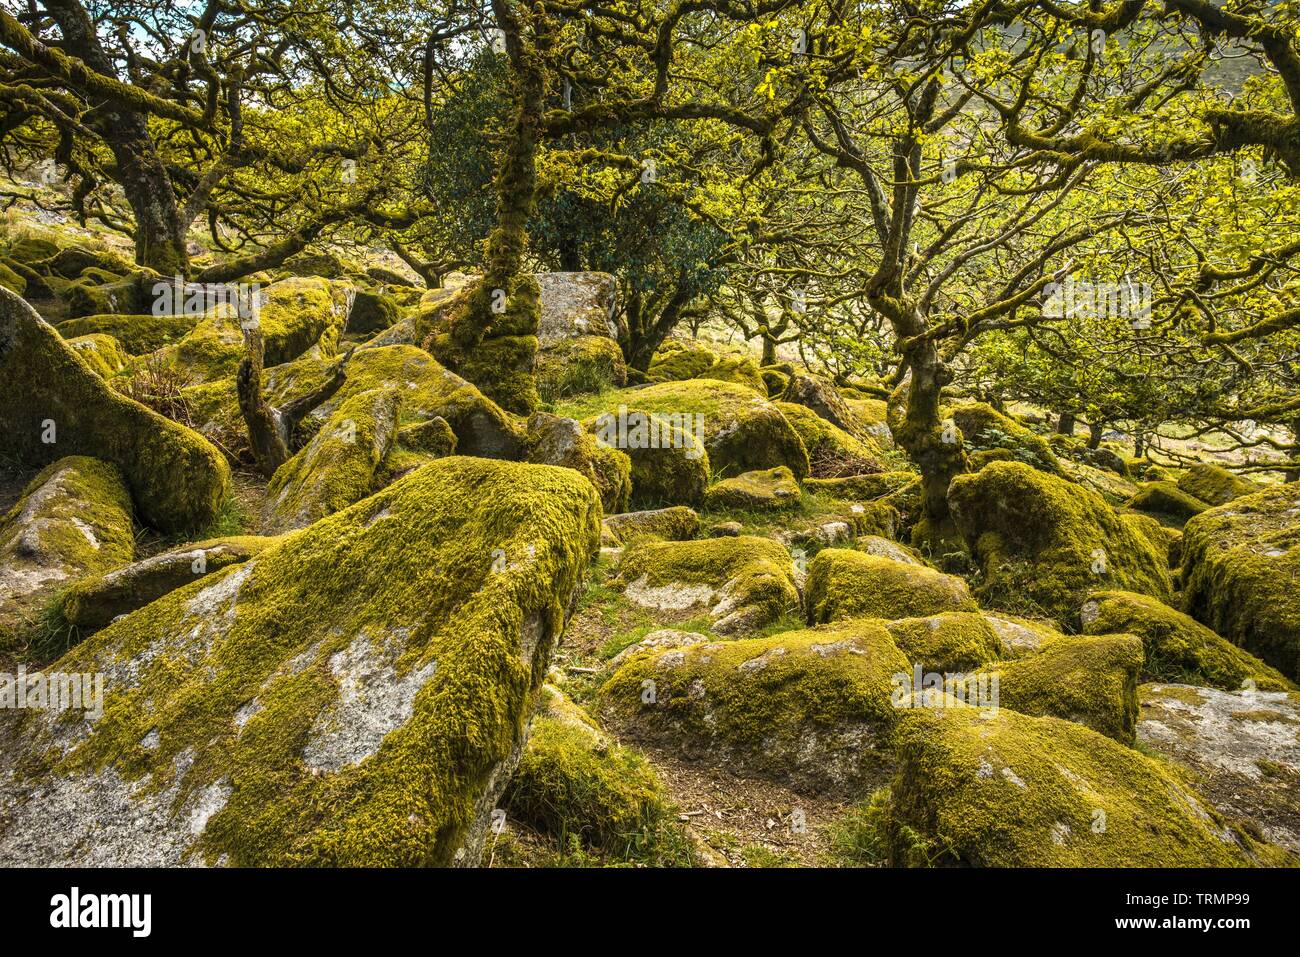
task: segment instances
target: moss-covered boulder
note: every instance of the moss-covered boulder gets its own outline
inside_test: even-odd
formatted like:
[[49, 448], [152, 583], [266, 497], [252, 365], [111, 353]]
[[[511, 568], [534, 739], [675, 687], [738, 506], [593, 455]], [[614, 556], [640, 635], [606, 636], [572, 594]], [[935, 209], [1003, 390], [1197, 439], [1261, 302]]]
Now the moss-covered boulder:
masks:
[[887, 622], [885, 626], [909, 662], [909, 668], [919, 664], [923, 672], [945, 673], [972, 672], [1003, 657], [1003, 644], [997, 631], [985, 616], [976, 612], [946, 612], [938, 615], [905, 618]]
[[[712, 471], [727, 476], [786, 464], [800, 481], [810, 475], [807, 451], [797, 433], [775, 405], [752, 389], [741, 385], [708, 380], [666, 382], [610, 394], [605, 414], [618, 417], [620, 405], [646, 412], [702, 439]], [[684, 501], [664, 504], [689, 504]]]
[[1126, 507], [1180, 524], [1190, 518], [1206, 510], [1210, 506], [1184, 491], [1172, 482], [1164, 481], [1155, 481], [1142, 484], [1138, 492], [1126, 503]]
[[[350, 289], [320, 278], [306, 277], [281, 280], [260, 291], [257, 319], [264, 350], [264, 364], [269, 367], [289, 362], [309, 352], [317, 359], [335, 356], [347, 316]], [[246, 352], [244, 332], [238, 311], [227, 302], [208, 310], [188, 333], [174, 345], [164, 347], [154, 354], [160, 361], [179, 368], [196, 381], [211, 382], [234, 375]]]
[[712, 641], [707, 635], [696, 632], [689, 632], [667, 628], [660, 628], [647, 633], [643, 637], [624, 648], [609, 660], [608, 667], [615, 670], [633, 656], [647, 652], [683, 648]]
[[874, 448], [854, 435], [840, 428], [803, 405], [778, 400], [776, 405], [798, 433], [808, 452], [811, 475], [820, 478], [843, 476], [855, 476], [876, 471], [881, 468], [878, 455]]
[[0, 454], [35, 467], [68, 455], [88, 455], [117, 465], [128, 482], [137, 513], [146, 524], [165, 532], [201, 528], [213, 520], [229, 491], [229, 468], [220, 453], [198, 434], [111, 390], [69, 345], [20, 298], [0, 290]]
[[[308, 435], [321, 427], [342, 403], [360, 393], [391, 386], [400, 391], [399, 426], [403, 428], [441, 417], [457, 436], [456, 450], [461, 454], [495, 458], [519, 459], [525, 455], [525, 431], [514, 419], [467, 381], [443, 367], [425, 351], [405, 345], [357, 350], [347, 364], [345, 381], [335, 394], [312, 411], [300, 426]], [[281, 407], [322, 387], [330, 377], [334, 362], [315, 358], [306, 358], [267, 369], [264, 376], [264, 396], [272, 407]], [[201, 431], [227, 435], [243, 430], [233, 377], [220, 382], [184, 390]]]
[[1167, 767], [1082, 725], [1050, 717], [1031, 717], [1012, 711], [955, 707], [904, 709], [895, 738], [899, 769], [891, 787], [887, 831], [890, 863], [897, 866], [1070, 867], [1179, 867], [1250, 866], [1269, 854], [1235, 831]]
[[611, 388], [620, 388], [626, 384], [628, 376], [627, 366], [620, 348], [615, 340], [602, 336], [579, 336], [542, 347], [538, 352], [536, 370], [538, 394], [546, 402], [570, 396], [599, 392]]
[[1229, 642], [1190, 617], [1148, 596], [1122, 591], [1102, 591], [1090, 595], [1079, 615], [1086, 634], [1130, 633], [1141, 638], [1146, 649], [1142, 680], [1203, 685], [1228, 690], [1240, 689], [1250, 682], [1260, 690], [1295, 690], [1295, 685], [1275, 669]]
[[1047, 715], [1077, 722], [1126, 745], [1133, 744], [1138, 714], [1137, 687], [1143, 661], [1142, 640], [1132, 635], [1062, 636], [1044, 644], [1038, 653], [993, 665], [950, 683], [948, 688], [964, 700], [971, 700], [969, 687], [991, 687], [993, 677], [997, 680], [999, 706], [1033, 716]]
[[1138, 495], [1140, 489], [1137, 484], [1111, 471], [1065, 458], [1059, 460], [1063, 475], [1076, 483], [1084, 486], [1101, 495], [1106, 502], [1114, 506], [1122, 506]]
[[790, 377], [782, 398], [786, 404], [798, 405], [807, 409], [824, 421], [844, 432], [857, 436], [863, 431], [853, 411], [834, 384], [823, 377], [795, 370]]
[[668, 796], [655, 770], [642, 755], [611, 740], [585, 712], [551, 685], [542, 688], [541, 702], [530, 726], [528, 742], [501, 804], [509, 816], [567, 845], [575, 837], [585, 846], [622, 854], [649, 840], [668, 811]]
[[131, 502], [119, 471], [112, 465], [87, 457], [71, 456], [52, 463], [28, 484], [21, 499], [0, 521], [0, 649], [10, 650], [34, 634], [35, 628], [58, 592], [84, 577], [106, 572], [133, 560], [135, 543], [131, 518]]
[[203, 577], [248, 560], [279, 540], [273, 537], [249, 536], [235, 536], [208, 540], [170, 550], [78, 581], [62, 595], [59, 610], [63, 620], [83, 635], [99, 630], [111, 622]]
[[977, 473], [957, 476], [951, 484], [948, 496], [953, 518], [970, 552], [981, 565], [984, 581], [981, 593], [993, 601], [1033, 602], [1047, 617], [1073, 622], [1086, 595], [1100, 587], [1123, 588], [1166, 600], [1172, 596], [1167, 549], [1139, 517], [1119, 513], [1094, 492], [1019, 462], [994, 462]]
[[111, 335], [128, 354], [135, 356], [147, 354], [179, 341], [192, 331], [202, 317], [198, 315], [150, 315], [104, 314], [61, 321], [56, 327], [60, 334], [66, 339], [95, 334]]
[[696, 378], [715, 364], [718, 359], [716, 352], [693, 340], [670, 338], [661, 344], [653, 357], [648, 370], [648, 377], [653, 381], [680, 381]]
[[857, 793], [883, 781], [892, 768], [888, 739], [898, 713], [891, 702], [894, 675], [909, 669], [881, 622], [852, 621], [762, 638], [645, 651], [631, 656], [600, 689], [601, 714], [625, 735], [672, 750], [685, 759], [721, 766], [739, 775], [776, 779], [803, 790]]
[[163, 278], [149, 269], [133, 269], [120, 276], [90, 276], [60, 285], [52, 277], [48, 280], [65, 306], [68, 319], [110, 313], [141, 314], [151, 311], [155, 297], [154, 288]]
[[123, 370], [129, 362], [130, 358], [123, 350], [114, 338], [105, 334], [91, 334], [66, 340], [69, 346], [75, 350], [92, 370], [103, 379], [109, 379]]
[[1061, 474], [1061, 467], [1047, 440], [1014, 420], [1000, 413], [985, 403], [972, 402], [958, 405], [948, 410], [948, 415], [960, 431], [967, 450], [973, 452], [1001, 449], [1011, 453], [1015, 460], [1053, 474]]
[[617, 412], [603, 413], [585, 423], [601, 446], [625, 453], [631, 461], [631, 506], [641, 508], [676, 505], [697, 506], [702, 502], [710, 477], [710, 461], [703, 443], [703, 421], [676, 415], [658, 415], [620, 406]]
[[1270, 842], [1300, 856], [1300, 704], [1300, 693], [1251, 691], [1235, 693], [1181, 684], [1144, 684], [1139, 689], [1141, 713], [1136, 736], [1144, 748], [1185, 769], [1196, 782], [1199, 792], [1222, 814], [1247, 821]]
[[341, 403], [328, 421], [303, 448], [277, 469], [268, 485], [262, 523], [267, 534], [276, 534], [305, 527], [370, 495], [374, 485], [375, 474], [391, 447], [396, 431], [399, 396], [397, 388], [382, 388], [356, 394]]
[[707, 489], [704, 500], [705, 507], [712, 510], [735, 509], [759, 511], [779, 511], [798, 507], [801, 501], [800, 487], [787, 466], [779, 466], [768, 470], [752, 471], [730, 478], [722, 479]]
[[646, 541], [625, 551], [618, 574], [625, 598], [643, 608], [683, 613], [695, 610], [706, 612], [712, 620], [715, 634], [747, 633], [762, 627], [798, 606], [799, 598], [791, 556], [783, 547], [769, 538], [742, 536], [679, 542]]
[[917, 473], [906, 471], [889, 471], [872, 474], [849, 475], [830, 478], [809, 478], [804, 483], [804, 488], [808, 491], [831, 499], [855, 501], [870, 501], [884, 497], [917, 481]]
[[1266, 661], [1293, 680], [1300, 680], [1300, 592], [1295, 583], [1300, 580], [1300, 483], [1291, 483], [1230, 501], [1190, 519], [1184, 529], [1181, 576], [1184, 589], [1184, 608], [1194, 617], [1225, 638]]
[[26, 292], [27, 280], [19, 273], [0, 260], [0, 285], [14, 293], [21, 296]]
[[1199, 463], [1189, 467], [1177, 480], [1177, 487], [1194, 498], [1211, 506], [1221, 505], [1240, 497], [1257, 493], [1262, 490], [1261, 486], [1245, 478], [1238, 476], [1222, 467], [1211, 463]]
[[760, 368], [760, 373], [763, 379], [768, 397], [778, 399], [784, 394], [789, 384], [793, 369], [789, 364], [779, 364], [774, 366], [764, 366]]
[[766, 395], [767, 387], [761, 371], [753, 359], [741, 354], [727, 354], [698, 341], [674, 338], [666, 340], [657, 351], [648, 368], [647, 377], [651, 382], [668, 382], [701, 379], [721, 381], [745, 386]]
[[91, 248], [85, 245], [76, 244], [59, 247], [47, 257], [32, 265], [40, 271], [47, 274], [52, 273], [67, 279], [73, 279], [83, 276], [89, 271], [107, 274], [124, 275], [133, 268], [133, 263], [122, 255], [104, 248]]
[[597, 540], [601, 505], [590, 483], [570, 470], [453, 456], [431, 464], [366, 500], [268, 548], [253, 558], [180, 589], [105, 628], [59, 660], [60, 671], [105, 674], [105, 710], [97, 722], [62, 722], [40, 712], [0, 712], [0, 773], [1, 855], [12, 863], [302, 865], [397, 866], [475, 864], [494, 808], [516, 763], [552, 650]]
[[925, 562], [921, 558], [914, 550], [883, 536], [872, 534], [859, 536], [852, 544], [852, 548], [866, 554], [889, 559], [894, 561], [917, 566], [925, 566]]
[[587, 477], [600, 493], [606, 512], [613, 514], [627, 510], [632, 487], [630, 458], [621, 451], [601, 444], [575, 420], [538, 411], [530, 417], [527, 424], [527, 459], [531, 462], [572, 468]]
[[401, 318], [402, 311], [395, 297], [381, 290], [356, 289], [352, 304], [348, 312], [344, 331], [348, 334], [362, 336], [386, 330]]
[[604, 529], [612, 535], [615, 542], [620, 546], [630, 545], [642, 540], [683, 541], [693, 539], [699, 531], [700, 523], [698, 515], [694, 510], [684, 506], [674, 506], [661, 509], [629, 512], [607, 516], [603, 522]]
[[804, 604], [806, 620], [812, 625], [858, 617], [870, 617], [888, 620], [935, 615], [947, 611], [978, 611], [963, 580], [927, 567], [847, 549], [831, 548], [820, 551], [809, 565]]

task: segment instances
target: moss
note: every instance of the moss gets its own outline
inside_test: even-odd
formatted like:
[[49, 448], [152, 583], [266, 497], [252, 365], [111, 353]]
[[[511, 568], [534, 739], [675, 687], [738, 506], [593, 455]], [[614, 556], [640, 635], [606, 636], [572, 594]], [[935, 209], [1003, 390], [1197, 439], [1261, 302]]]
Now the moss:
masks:
[[953, 687], [961, 691], [961, 684], [983, 682], [986, 688], [992, 676], [997, 676], [998, 705], [1027, 715], [1055, 717], [1077, 722], [1126, 745], [1134, 744], [1139, 709], [1137, 687], [1143, 661], [1142, 640], [1132, 635], [1058, 637], [1044, 644], [1036, 654], [991, 666], [954, 683]]
[[[113, 773], [138, 785], [137, 799], [166, 800], [166, 788], [179, 785], [178, 802], [229, 782], [228, 799], [194, 838], [181, 818], [179, 836], [199, 859], [239, 866], [329, 865], [376, 866], [446, 865], [464, 848], [468, 864], [516, 753], [570, 602], [597, 542], [600, 508], [591, 486], [568, 470], [452, 456], [431, 464], [365, 501], [284, 539], [251, 560], [168, 595], [98, 633], [63, 659], [61, 668], [110, 672], [103, 719], [59, 763], [53, 774]], [[366, 721], [367, 693], [410, 682], [405, 712], [374, 714], [386, 731], [358, 753], [333, 758], [327, 748], [341, 722]], [[28, 725], [24, 753], [43, 754], [48, 746], [41, 728]], [[71, 821], [89, 831], [95, 822]]]
[[94, 249], [81, 245], [67, 245], [59, 248], [36, 266], [39, 270], [57, 274], [68, 279], [86, 277], [100, 281], [104, 279], [115, 280], [133, 270], [133, 264], [121, 255], [104, 249]]
[[[264, 364], [269, 367], [289, 362], [314, 349], [316, 358], [329, 358], [336, 354], [346, 314], [346, 291], [322, 278], [291, 278], [274, 283], [262, 290], [258, 319], [264, 350]], [[244, 335], [236, 310], [227, 303], [208, 310], [188, 333], [174, 345], [165, 347], [156, 353], [164, 361], [180, 368], [199, 381], [210, 382], [234, 375], [245, 353]]]
[[1224, 504], [1234, 499], [1259, 492], [1262, 488], [1253, 482], [1238, 476], [1219, 466], [1208, 463], [1199, 463], [1190, 467], [1178, 478], [1177, 485], [1180, 490], [1198, 500], [1212, 506]]
[[1250, 680], [1259, 691], [1294, 691], [1297, 687], [1278, 671], [1222, 638], [1190, 617], [1152, 598], [1131, 592], [1103, 591], [1090, 596], [1081, 613], [1083, 627], [1086, 634], [1131, 633], [1142, 639], [1146, 653], [1142, 680], [1210, 686], [1231, 691], [1239, 690]]
[[1295, 586], [1300, 577], [1300, 483], [1291, 483], [1230, 501], [1190, 519], [1184, 529], [1181, 574], [1184, 590], [1184, 606], [1190, 615], [1225, 638], [1271, 664], [1292, 680], [1300, 680], [1300, 591]]
[[[443, 367], [426, 352], [406, 344], [357, 350], [347, 364], [345, 381], [333, 397], [316, 408], [301, 424], [306, 436], [317, 430], [342, 402], [362, 392], [394, 386], [401, 390], [400, 427], [442, 417], [456, 435], [458, 453], [493, 458], [520, 458], [524, 452], [524, 431], [515, 420], [468, 382]], [[329, 376], [334, 363], [316, 358], [305, 358], [265, 370], [264, 395], [272, 406], [278, 407], [320, 388]], [[203, 423], [202, 429], [225, 433], [243, 431], [233, 378], [184, 390], [196, 422]]]
[[876, 451], [857, 437], [829, 422], [805, 406], [779, 400], [776, 405], [798, 433], [808, 452], [812, 477], [822, 478], [841, 476], [855, 476], [880, 470], [881, 466]]
[[888, 828], [891, 864], [1014, 867], [1189, 867], [1246, 866], [1255, 863], [1266, 851], [1233, 830], [1169, 768], [1082, 725], [1049, 717], [1029, 717], [1004, 708], [992, 716], [986, 708], [912, 709], [904, 712], [895, 739], [900, 768], [891, 788]]
[[27, 281], [17, 272], [4, 263], [0, 261], [0, 285], [16, 294], [21, 296], [26, 292], [27, 286]]
[[402, 312], [393, 296], [360, 289], [356, 291], [352, 306], [348, 313], [345, 331], [350, 334], [368, 334], [388, 329], [401, 318]]
[[618, 574], [626, 598], [643, 607], [683, 610], [696, 607], [706, 607], [714, 623], [713, 630], [720, 634], [757, 629], [777, 619], [799, 603], [798, 592], [793, 582], [791, 557], [781, 545], [769, 539], [745, 535], [683, 542], [641, 542], [625, 551]]
[[678, 381], [698, 378], [718, 362], [718, 355], [712, 350], [691, 340], [668, 339], [659, 347], [651, 361], [648, 371], [648, 379], [655, 382]]
[[670, 747], [685, 758], [722, 765], [735, 773], [781, 780], [797, 787], [842, 792], [858, 790], [882, 782], [892, 766], [887, 742], [898, 713], [891, 703], [892, 676], [909, 668], [881, 622], [855, 621], [767, 637], [633, 653], [598, 691], [604, 714], [629, 736]]
[[868, 501], [878, 499], [917, 481], [917, 473], [905, 471], [892, 471], [861, 475], [852, 475], [830, 478], [810, 478], [803, 483], [806, 491], [837, 500]]
[[10, 233], [6, 229], [5, 244], [5, 252], [8, 257], [20, 263], [30, 266], [55, 255], [66, 243], [64, 235], [53, 230], [33, 229], [29, 227], [21, 232]]
[[797, 507], [800, 502], [800, 489], [790, 469], [783, 465], [769, 470], [747, 472], [735, 477], [721, 480], [708, 489], [704, 498], [705, 507], [711, 509], [781, 510]]
[[399, 393], [394, 387], [355, 394], [342, 402], [327, 422], [308, 444], [277, 469], [268, 486], [263, 525], [272, 534], [307, 526], [368, 496], [371, 492], [376, 471], [389, 450], [395, 434]]
[[448, 422], [439, 415], [432, 418], [406, 426], [397, 433], [396, 444], [402, 448], [421, 453], [437, 458], [455, 454], [458, 441]]
[[762, 394], [766, 394], [766, 383], [757, 365], [751, 358], [744, 356], [720, 356], [717, 362], [700, 374], [699, 378], [734, 383], [748, 387]]
[[92, 334], [66, 340], [69, 346], [74, 349], [92, 370], [103, 379], [109, 379], [123, 370], [129, 361], [129, 356], [123, 352], [118, 342], [111, 336], [104, 334]]
[[69, 454], [91, 455], [117, 465], [128, 482], [136, 510], [145, 523], [165, 533], [200, 528], [213, 521], [229, 490], [229, 468], [221, 454], [198, 434], [118, 394], [97, 377], [55, 331], [18, 298], [0, 290], [0, 452], [35, 467]]
[[175, 590], [232, 565], [248, 560], [279, 540], [273, 537], [236, 536], [207, 540], [182, 547], [78, 581], [63, 594], [60, 611], [65, 622], [80, 634], [85, 635], [104, 627], [117, 617], [133, 612]]
[[847, 549], [831, 548], [819, 552], [809, 565], [804, 604], [806, 619], [811, 625], [861, 616], [890, 620], [933, 615], [948, 611], [978, 611], [961, 579], [928, 568]]
[[11, 650], [36, 636], [36, 623], [55, 593], [82, 578], [108, 571], [133, 559], [135, 543], [131, 518], [131, 502], [121, 475], [114, 466], [89, 457], [71, 455], [47, 466], [28, 484], [19, 500], [0, 522], [0, 649]]
[[[693, 428], [681, 428], [685, 420], [679, 417], [664, 417], [620, 406], [618, 413], [607, 413], [587, 421], [584, 426], [595, 435], [598, 443], [605, 447], [612, 447], [626, 454], [631, 464], [631, 491], [629, 507], [646, 508], [668, 505], [696, 506], [702, 502], [710, 475], [710, 460], [701, 440]], [[643, 425], [646, 436], [644, 441], [636, 434]]]
[[1136, 517], [1117, 513], [1096, 493], [1020, 463], [995, 462], [977, 473], [955, 477], [947, 496], [957, 528], [982, 570], [983, 582], [977, 592], [989, 602], [1028, 601], [1054, 619], [1074, 623], [1085, 596], [1100, 585], [1142, 592], [1164, 600], [1173, 595], [1165, 549], [1154, 541], [1148, 527]]
[[763, 380], [767, 396], [771, 398], [776, 398], [784, 394], [789, 384], [792, 372], [788, 369], [780, 366], [765, 366], [760, 369], [760, 373]]
[[694, 431], [696, 422], [702, 423], [702, 438], [713, 472], [723, 476], [786, 465], [800, 481], [810, 475], [807, 451], [798, 435], [776, 407], [752, 389], [736, 384], [706, 380], [691, 380], [660, 383], [640, 388], [608, 392], [594, 399], [595, 410], [617, 417], [620, 407], [632, 408], [659, 416], [674, 417], [673, 421]]
[[620, 545], [631, 545], [639, 541], [650, 540], [683, 541], [693, 539], [698, 532], [700, 524], [697, 512], [681, 505], [655, 510], [632, 512], [608, 516], [604, 520], [604, 525]]
[[592, 480], [598, 491], [607, 511], [612, 514], [627, 511], [632, 490], [631, 459], [620, 450], [603, 447], [591, 439], [591, 465], [593, 476]]
[[167, 315], [163, 316], [143, 315], [106, 314], [61, 321], [56, 328], [65, 339], [100, 333], [113, 336], [129, 355], [143, 355], [155, 351], [180, 340], [198, 324], [200, 317], [193, 315]]
[[948, 415], [960, 430], [968, 451], [1005, 450], [1017, 460], [1036, 468], [1053, 474], [1061, 474], [1061, 467], [1047, 440], [983, 403], [968, 403], [952, 407]]
[[624, 855], [651, 838], [668, 813], [667, 792], [649, 762], [634, 750], [615, 743], [600, 731], [587, 714], [549, 685], [542, 690], [542, 704], [531, 724], [528, 741], [502, 804], [510, 816], [565, 843], [574, 836], [586, 847]]
[[1106, 502], [1114, 506], [1121, 506], [1138, 494], [1139, 488], [1136, 484], [1108, 470], [1066, 459], [1061, 459], [1062, 474], [1074, 482], [1084, 486], [1101, 495]]
[[1183, 521], [1202, 512], [1209, 507], [1206, 503], [1185, 492], [1172, 482], [1165, 481], [1145, 482], [1136, 494], [1126, 503], [1126, 507], [1176, 521]]
[[66, 304], [68, 317], [73, 318], [112, 313], [138, 314], [150, 311], [154, 297], [152, 289], [162, 278], [151, 270], [142, 269], [131, 271], [118, 281], [109, 283], [96, 283], [89, 280], [77, 280], [55, 290], [62, 301]]
[[50, 300], [56, 298], [55, 293], [49, 281], [34, 270], [29, 265], [6, 256], [0, 256], [0, 261], [6, 268], [20, 279], [24, 288], [20, 294], [30, 301], [43, 300]]
[[615, 340], [602, 336], [579, 336], [562, 340], [542, 348], [537, 356], [537, 387], [540, 398], [548, 402], [574, 395], [598, 392], [627, 384], [628, 371], [622, 352]]
[[539, 342], [534, 335], [514, 335], [484, 339], [457, 366], [457, 371], [503, 408], [520, 415], [528, 415], [538, 407], [539, 399], [534, 369]]
[[888, 622], [886, 626], [898, 647], [913, 665], [919, 664], [924, 672], [946, 673], [955, 672], [969, 672], [1001, 659], [1004, 647], [998, 633], [983, 614], [975, 612], [946, 612], [933, 616], [904, 618]]

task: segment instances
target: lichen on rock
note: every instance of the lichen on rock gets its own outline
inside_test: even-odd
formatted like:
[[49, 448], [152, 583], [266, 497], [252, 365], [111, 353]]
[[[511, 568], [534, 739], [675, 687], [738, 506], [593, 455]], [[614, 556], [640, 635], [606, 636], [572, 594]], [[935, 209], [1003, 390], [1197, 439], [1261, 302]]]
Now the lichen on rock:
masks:
[[626, 550], [618, 571], [624, 597], [643, 608], [683, 612], [695, 609], [707, 612], [718, 635], [754, 631], [798, 606], [799, 598], [791, 556], [783, 547], [770, 539], [746, 535], [681, 542], [644, 541]]

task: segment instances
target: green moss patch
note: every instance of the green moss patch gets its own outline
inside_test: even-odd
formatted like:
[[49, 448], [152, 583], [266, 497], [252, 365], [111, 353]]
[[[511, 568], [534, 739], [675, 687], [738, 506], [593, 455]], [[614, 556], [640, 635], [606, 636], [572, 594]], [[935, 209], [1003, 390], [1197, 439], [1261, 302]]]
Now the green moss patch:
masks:
[[891, 703], [892, 676], [909, 668], [881, 622], [854, 621], [767, 637], [634, 653], [599, 690], [603, 714], [629, 736], [668, 747], [685, 758], [719, 764], [738, 774], [771, 778], [814, 790], [853, 791], [884, 780], [892, 767], [887, 740], [898, 713]]
[[962, 580], [927, 567], [847, 549], [831, 548], [820, 551], [809, 565], [804, 604], [806, 619], [810, 625], [857, 617], [871, 617], [889, 620], [933, 615], [948, 611], [978, 611]]
[[1295, 685], [1275, 669], [1227, 641], [1190, 617], [1148, 596], [1122, 591], [1105, 591], [1091, 595], [1082, 609], [1081, 618], [1085, 634], [1130, 633], [1141, 637], [1145, 650], [1144, 680], [1203, 685], [1228, 690], [1239, 690], [1251, 681], [1260, 690], [1295, 690]]

